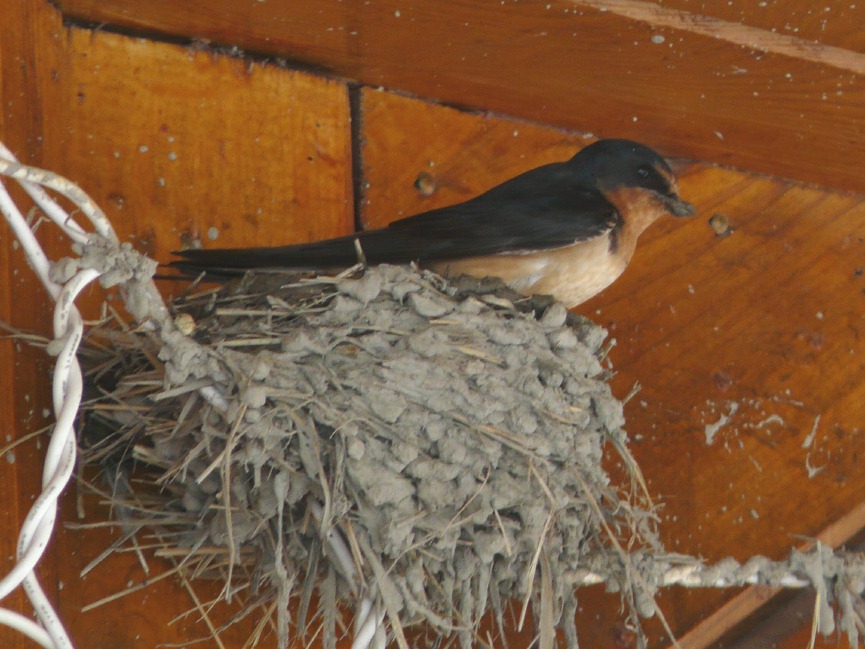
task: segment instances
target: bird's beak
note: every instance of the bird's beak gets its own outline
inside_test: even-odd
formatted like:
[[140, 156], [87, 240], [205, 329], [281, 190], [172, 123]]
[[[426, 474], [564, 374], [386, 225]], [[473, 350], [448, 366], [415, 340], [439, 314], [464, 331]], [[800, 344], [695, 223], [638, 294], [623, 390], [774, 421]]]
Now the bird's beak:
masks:
[[679, 217], [684, 217], [696, 215], [696, 211], [693, 205], [681, 199], [678, 195], [671, 194], [662, 196], [662, 201], [672, 215]]

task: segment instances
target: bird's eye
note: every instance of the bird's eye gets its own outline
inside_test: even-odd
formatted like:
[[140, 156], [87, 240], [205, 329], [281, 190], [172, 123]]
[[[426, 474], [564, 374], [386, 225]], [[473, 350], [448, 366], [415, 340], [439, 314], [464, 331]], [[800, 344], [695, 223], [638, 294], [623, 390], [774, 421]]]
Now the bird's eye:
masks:
[[649, 168], [645, 166], [640, 166], [642, 167], [638, 167], [637, 172], [640, 177], [644, 178], [644, 179], [649, 177], [650, 176], [650, 172]]

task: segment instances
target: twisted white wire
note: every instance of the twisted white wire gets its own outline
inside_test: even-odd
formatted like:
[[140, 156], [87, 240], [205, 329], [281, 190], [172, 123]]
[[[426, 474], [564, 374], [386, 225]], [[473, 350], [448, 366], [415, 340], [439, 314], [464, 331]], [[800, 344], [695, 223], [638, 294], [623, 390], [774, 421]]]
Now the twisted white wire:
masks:
[[[20, 243], [33, 270], [56, 304], [53, 324], [54, 346], [60, 348], [55, 367], [52, 389], [53, 403], [56, 421], [43, 464], [42, 493], [37, 497], [22, 524], [16, 551], [16, 564], [0, 581], [0, 601], [21, 585], [29, 599], [41, 625], [16, 612], [0, 608], [0, 623], [12, 627], [44, 647], [51, 649], [72, 649], [73, 645], [62, 623], [38, 582], [34, 570], [44, 552], [53, 531], [59, 499], [72, 474], [76, 456], [74, 424], [83, 393], [83, 379], [76, 355], [83, 333], [83, 322], [74, 302], [79, 293], [100, 275], [97, 270], [87, 269], [79, 271], [64, 287], [53, 281], [49, 275], [50, 264], [21, 212], [14, 203], [4, 185], [0, 182], [0, 209]], [[0, 174], [15, 179], [48, 217], [76, 242], [85, 243], [88, 234], [41, 187], [47, 186], [69, 198], [91, 222], [99, 233], [115, 242], [116, 237], [103, 213], [82, 190], [69, 181], [49, 172], [21, 165], [4, 145], [0, 142]]]
[[[84, 243], [88, 235], [80, 225], [42, 189], [43, 185], [67, 197], [90, 221], [95, 231], [100, 235], [116, 242], [117, 238], [109, 220], [95, 202], [73, 182], [52, 172], [29, 166], [20, 164], [15, 157], [4, 144], [0, 141], [0, 173], [16, 180], [46, 215], [71, 238], [79, 243]], [[32, 252], [38, 254], [35, 249], [28, 252], [28, 258]], [[20, 234], [16, 229], [16, 236]]]

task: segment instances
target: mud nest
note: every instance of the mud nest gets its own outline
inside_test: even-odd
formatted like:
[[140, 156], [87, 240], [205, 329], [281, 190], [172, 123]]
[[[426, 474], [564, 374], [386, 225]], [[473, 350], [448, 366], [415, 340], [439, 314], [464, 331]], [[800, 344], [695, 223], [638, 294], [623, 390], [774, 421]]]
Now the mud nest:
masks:
[[[489, 612], [502, 628], [507, 607], [534, 624], [544, 646], [558, 627], [569, 646], [576, 647], [576, 588], [580, 574], [602, 565], [610, 586], [620, 590], [632, 617], [654, 613], [651, 596], [634, 583], [621, 548], [660, 553], [651, 506], [640, 490], [637, 472], [623, 487], [614, 486], [602, 467], [602, 455], [610, 448], [629, 461], [621, 403], [609, 391], [603, 328], [567, 312], [559, 303], [523, 299], [496, 285], [474, 282], [450, 283], [431, 273], [384, 265], [329, 278], [248, 277], [231, 286], [178, 299], [171, 305], [176, 326], [172, 331], [122, 328], [113, 321], [92, 329], [84, 358], [91, 390], [83, 444], [85, 463], [101, 470], [94, 484], [112, 494], [114, 510], [131, 530], [145, 527], [175, 549], [171, 554], [189, 575], [224, 579], [224, 595], [274, 612], [280, 644], [306, 635], [313, 621], [321, 622], [325, 646], [332, 648], [342, 629], [338, 605], [367, 601], [387, 619], [391, 634], [405, 647], [404, 627], [422, 622], [426, 633], [472, 645], [481, 619]], [[298, 597], [300, 610], [289, 624], [288, 598]]]

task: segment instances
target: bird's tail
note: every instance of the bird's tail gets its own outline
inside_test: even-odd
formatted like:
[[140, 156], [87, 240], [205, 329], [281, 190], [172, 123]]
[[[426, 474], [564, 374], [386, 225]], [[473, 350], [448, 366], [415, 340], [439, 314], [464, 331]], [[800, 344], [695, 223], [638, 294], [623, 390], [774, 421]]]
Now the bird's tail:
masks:
[[402, 257], [399, 246], [394, 244], [392, 231], [383, 236], [383, 230], [373, 230], [316, 242], [265, 248], [211, 249], [190, 249], [173, 252], [182, 259], [168, 263], [167, 267], [179, 270], [182, 274], [192, 277], [204, 274], [207, 279], [218, 280], [239, 276], [248, 270], [271, 271], [295, 270], [300, 271], [316, 271], [348, 268], [359, 263], [408, 263], [413, 259]]

